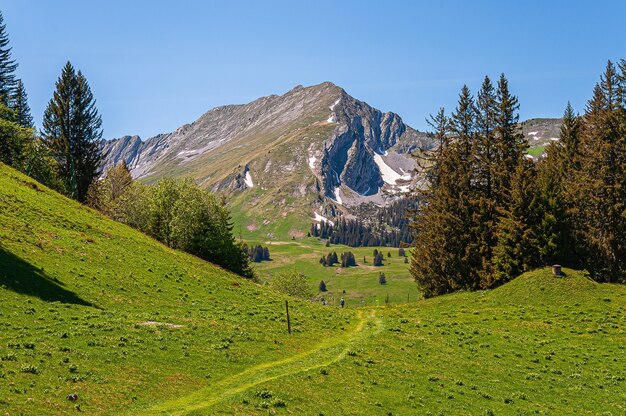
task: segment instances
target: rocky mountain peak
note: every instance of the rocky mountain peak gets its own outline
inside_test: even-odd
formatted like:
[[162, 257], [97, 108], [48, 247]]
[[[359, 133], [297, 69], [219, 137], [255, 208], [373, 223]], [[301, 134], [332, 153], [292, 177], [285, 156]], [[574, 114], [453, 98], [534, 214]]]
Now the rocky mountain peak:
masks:
[[403, 194], [414, 180], [413, 170], [416, 165], [410, 154], [418, 147], [430, 145], [430, 137], [407, 126], [396, 113], [384, 113], [353, 97], [330, 81], [309, 87], [297, 86], [284, 94], [262, 97], [247, 104], [221, 106], [208, 111], [195, 121], [180, 127], [173, 132], [153, 137], [143, 142], [137, 137], [124, 137], [106, 143], [108, 165], [125, 160], [134, 177], [149, 180], [164, 176], [191, 176], [208, 189], [218, 192], [231, 192], [245, 199], [247, 194], [259, 197], [248, 202], [260, 205], [271, 204], [288, 211], [304, 206], [311, 216], [315, 212], [350, 215], [352, 208], [363, 203], [385, 204]]

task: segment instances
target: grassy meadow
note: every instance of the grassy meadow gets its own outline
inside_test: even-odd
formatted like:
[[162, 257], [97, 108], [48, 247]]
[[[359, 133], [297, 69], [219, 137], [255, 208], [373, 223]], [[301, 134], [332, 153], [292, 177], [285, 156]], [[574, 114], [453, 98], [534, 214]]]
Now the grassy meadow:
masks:
[[[372, 248], [352, 249], [360, 266], [346, 269], [321, 267], [317, 259], [330, 249], [314, 238], [267, 244], [274, 260], [258, 265], [260, 276], [294, 268], [308, 276], [313, 290], [322, 278], [328, 282], [327, 300], [346, 292], [347, 310], [286, 297], [261, 284], [247, 281], [192, 256], [174, 250], [51, 191], [20, 174], [0, 164], [0, 415], [62, 415], [83, 413], [93, 415], [417, 415], [561, 415], [570, 414], [613, 415], [626, 414], [626, 286], [594, 283], [583, 272], [565, 269], [566, 277], [554, 278], [548, 268], [529, 272], [494, 290], [449, 295], [421, 300], [396, 249], [384, 249], [386, 265], [375, 269], [370, 262]], [[286, 333], [285, 299], [290, 303], [292, 334]], [[384, 271], [389, 283], [380, 287], [377, 272]], [[411, 304], [401, 304], [409, 292]], [[69, 394], [77, 394], [77, 401], [67, 400]], [[340, 255], [343, 248], [329, 247]], [[383, 303], [388, 292], [390, 304]]]
[[[253, 241], [252, 244], [261, 244], [268, 247], [272, 260], [254, 264], [261, 279], [269, 281], [275, 273], [296, 271], [305, 275], [316, 301], [321, 302], [322, 297], [329, 305], [338, 305], [339, 299], [344, 297], [349, 307], [377, 306], [384, 305], [388, 299], [389, 303], [396, 304], [416, 301], [421, 296], [409, 272], [405, 257], [398, 256], [398, 248], [386, 247], [363, 247], [355, 248], [342, 245], [333, 245], [325, 248], [325, 242], [312, 237], [306, 237], [282, 242], [272, 241]], [[331, 252], [336, 252], [338, 256], [347, 251], [354, 253], [357, 263], [356, 267], [343, 268], [338, 265], [324, 267], [319, 262], [320, 258]], [[373, 249], [381, 251], [384, 255], [384, 266], [373, 266]], [[319, 292], [319, 284], [322, 279], [326, 284], [328, 292]], [[385, 274], [387, 283], [383, 285], [379, 284], [379, 276], [381, 272]], [[410, 251], [405, 249], [406, 256], [410, 256]]]

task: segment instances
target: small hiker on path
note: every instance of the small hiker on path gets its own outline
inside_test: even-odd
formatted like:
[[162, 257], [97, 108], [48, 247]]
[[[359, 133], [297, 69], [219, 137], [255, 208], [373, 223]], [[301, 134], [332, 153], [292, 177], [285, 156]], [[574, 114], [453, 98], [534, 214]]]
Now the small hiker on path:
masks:
[[345, 301], [343, 297], [340, 299], [341, 308], [344, 308]]

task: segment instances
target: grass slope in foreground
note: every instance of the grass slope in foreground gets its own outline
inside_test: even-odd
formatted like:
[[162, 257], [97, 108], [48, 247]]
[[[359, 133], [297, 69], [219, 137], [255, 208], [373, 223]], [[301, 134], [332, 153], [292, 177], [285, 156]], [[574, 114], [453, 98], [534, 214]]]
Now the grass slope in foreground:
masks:
[[[75, 406], [90, 414], [134, 413], [187, 392], [212, 385], [249, 367], [305, 352], [322, 341], [351, 330], [355, 325], [350, 311], [335, 311], [298, 300], [290, 301], [294, 334], [288, 337], [284, 317], [284, 297], [189, 255], [172, 250], [149, 238], [53, 192], [0, 163], [0, 414], [35, 414], [44, 415], [75, 413]], [[65, 400], [69, 393], [78, 393], [79, 399], [75, 404]]]
[[626, 288], [620, 285], [600, 284], [589, 281], [582, 273], [566, 269], [567, 278], [553, 278], [549, 268], [528, 273], [493, 291], [455, 294], [418, 302], [409, 306], [373, 307], [384, 329], [351, 347], [344, 358], [326, 369], [317, 369], [266, 382], [230, 398], [220, 408], [220, 414], [264, 414], [273, 397], [281, 397], [292, 414], [395, 415], [526, 415], [536, 414], [565, 415], [569, 414], [622, 415], [626, 413]]

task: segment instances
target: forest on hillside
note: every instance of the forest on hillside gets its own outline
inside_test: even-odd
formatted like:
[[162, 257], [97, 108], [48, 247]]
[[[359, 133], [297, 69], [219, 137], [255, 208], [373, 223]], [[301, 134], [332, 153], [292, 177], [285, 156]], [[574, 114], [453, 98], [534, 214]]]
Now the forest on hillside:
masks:
[[547, 157], [535, 163], [526, 156], [527, 144], [519, 128], [518, 99], [510, 92], [507, 80], [503, 74], [495, 87], [487, 76], [475, 98], [466, 85], [461, 90], [456, 110], [448, 117], [443, 109], [429, 119], [437, 141], [436, 149], [422, 151], [418, 156], [419, 165], [426, 171], [430, 185], [427, 189], [415, 191], [414, 198], [424, 201], [412, 221], [415, 242], [411, 267], [412, 275], [427, 297], [459, 290], [472, 290], [495, 287], [532, 268], [557, 263], [587, 268], [598, 282], [626, 282], [626, 111], [626, 60], [622, 59], [617, 65], [609, 61], [582, 115], [578, 115], [568, 103], [564, 114], [559, 140], [547, 147]]

